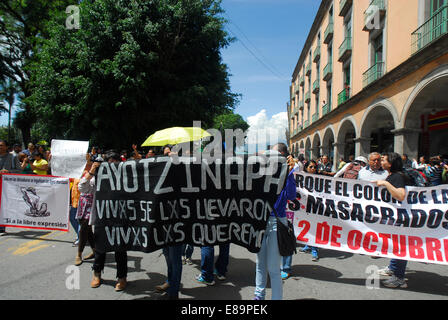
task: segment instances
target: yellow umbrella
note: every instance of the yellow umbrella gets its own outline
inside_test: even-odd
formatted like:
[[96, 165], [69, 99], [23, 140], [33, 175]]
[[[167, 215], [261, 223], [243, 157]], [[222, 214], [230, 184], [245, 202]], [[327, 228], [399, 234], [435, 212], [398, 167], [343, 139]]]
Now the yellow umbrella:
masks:
[[142, 147], [149, 146], [164, 146], [168, 144], [173, 144], [171, 145], [192, 141], [196, 141], [206, 137], [211, 136], [208, 132], [198, 127], [173, 127], [162, 130], [156, 132], [147, 138], [145, 142], [142, 145]]

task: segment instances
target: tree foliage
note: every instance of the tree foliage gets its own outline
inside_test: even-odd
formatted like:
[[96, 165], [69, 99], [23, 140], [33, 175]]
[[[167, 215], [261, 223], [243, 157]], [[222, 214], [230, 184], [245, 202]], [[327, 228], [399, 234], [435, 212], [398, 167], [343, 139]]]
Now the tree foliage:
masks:
[[[30, 96], [29, 85], [30, 74], [26, 67], [34, 61], [42, 42], [48, 35], [47, 28], [47, 24], [53, 16], [62, 13], [68, 5], [74, 2], [71, 0], [0, 0], [0, 80], [4, 81], [8, 80], [17, 84], [19, 93], [25, 98]], [[26, 140], [28, 140], [30, 135], [30, 129], [34, 120], [30, 106], [26, 104], [22, 104], [23, 109], [19, 118], [23, 120], [16, 123], [21, 129]]]
[[249, 127], [249, 124], [243, 119], [241, 115], [233, 113], [234, 112], [229, 112], [219, 115], [218, 115], [214, 118], [213, 127], [214, 128], [219, 130], [220, 129], [234, 129], [232, 130], [241, 129], [242, 131], [246, 131]]
[[231, 92], [226, 65], [222, 61], [220, 51], [232, 41], [223, 28], [225, 21], [221, 16], [220, 1], [212, 0], [98, 0], [94, 1], [83, 1], [80, 5], [80, 30], [67, 30], [64, 25], [66, 16], [59, 16], [49, 28], [49, 38], [38, 55], [38, 63], [33, 65], [32, 89], [33, 93], [30, 100], [40, 128], [46, 130], [47, 138], [88, 139], [105, 147], [123, 147], [142, 142], [154, 131], [173, 126], [192, 126], [194, 120], [201, 120], [205, 128], [211, 126], [215, 115], [232, 110], [239, 97]]

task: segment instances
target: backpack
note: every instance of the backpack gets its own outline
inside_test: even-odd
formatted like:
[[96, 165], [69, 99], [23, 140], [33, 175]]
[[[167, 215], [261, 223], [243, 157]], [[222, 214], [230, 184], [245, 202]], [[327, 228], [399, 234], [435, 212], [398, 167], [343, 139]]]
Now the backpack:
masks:
[[429, 181], [425, 174], [422, 172], [418, 170], [411, 168], [405, 168], [404, 167], [403, 172], [406, 177], [408, 181], [408, 185], [412, 186], [421, 187], [425, 187], [429, 186]]
[[358, 177], [359, 172], [362, 168], [362, 165], [358, 162], [351, 162], [353, 163], [349, 164], [347, 168], [342, 177], [348, 179], [357, 179]]

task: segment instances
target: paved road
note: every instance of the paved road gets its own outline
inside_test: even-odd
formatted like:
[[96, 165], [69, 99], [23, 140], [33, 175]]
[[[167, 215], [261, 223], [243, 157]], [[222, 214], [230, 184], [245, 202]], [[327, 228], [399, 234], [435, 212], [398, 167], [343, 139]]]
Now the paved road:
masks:
[[[149, 254], [137, 252], [128, 252], [129, 262], [128, 288], [123, 292], [117, 293], [113, 290], [115, 283], [115, 265], [113, 255], [108, 255], [105, 271], [103, 275], [104, 283], [97, 289], [90, 289], [92, 261], [85, 261], [78, 269], [73, 266], [76, 249], [71, 245], [75, 234], [56, 231], [51, 232], [8, 228], [8, 235], [0, 237], [0, 300], [16, 299], [33, 300], [37, 299], [54, 300], [97, 300], [152, 300], [160, 297], [153, 287], [164, 282], [166, 275], [166, 266], [164, 258], [160, 251]], [[372, 259], [368, 256], [354, 255], [335, 251], [321, 250], [319, 262], [312, 262], [310, 254], [298, 254], [293, 256], [293, 276], [284, 283], [284, 298], [289, 300], [300, 299], [318, 299], [328, 300], [337, 299], [366, 300], [383, 299], [427, 299], [448, 300], [448, 285], [447, 266], [411, 262], [408, 266], [407, 274], [409, 289], [369, 288], [374, 281], [366, 281], [370, 274], [366, 273], [366, 268], [371, 265], [382, 267], [388, 264], [389, 259]], [[223, 300], [251, 300], [253, 296], [255, 277], [255, 255], [240, 247], [232, 244], [228, 279], [209, 288], [194, 282], [194, 276], [199, 273], [200, 249], [196, 247], [193, 254], [194, 265], [185, 265], [183, 271], [180, 299]], [[75, 275], [79, 270], [79, 290], [75, 287], [71, 289]], [[86, 249], [85, 254], [89, 253], [91, 249]], [[269, 289], [267, 298], [271, 298]]]

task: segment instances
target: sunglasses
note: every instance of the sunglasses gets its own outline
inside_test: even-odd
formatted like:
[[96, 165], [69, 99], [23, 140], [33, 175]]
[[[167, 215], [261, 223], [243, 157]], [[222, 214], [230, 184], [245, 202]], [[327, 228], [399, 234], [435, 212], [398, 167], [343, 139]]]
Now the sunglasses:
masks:
[[310, 166], [307, 168], [314, 169], [317, 167], [315, 166]]

